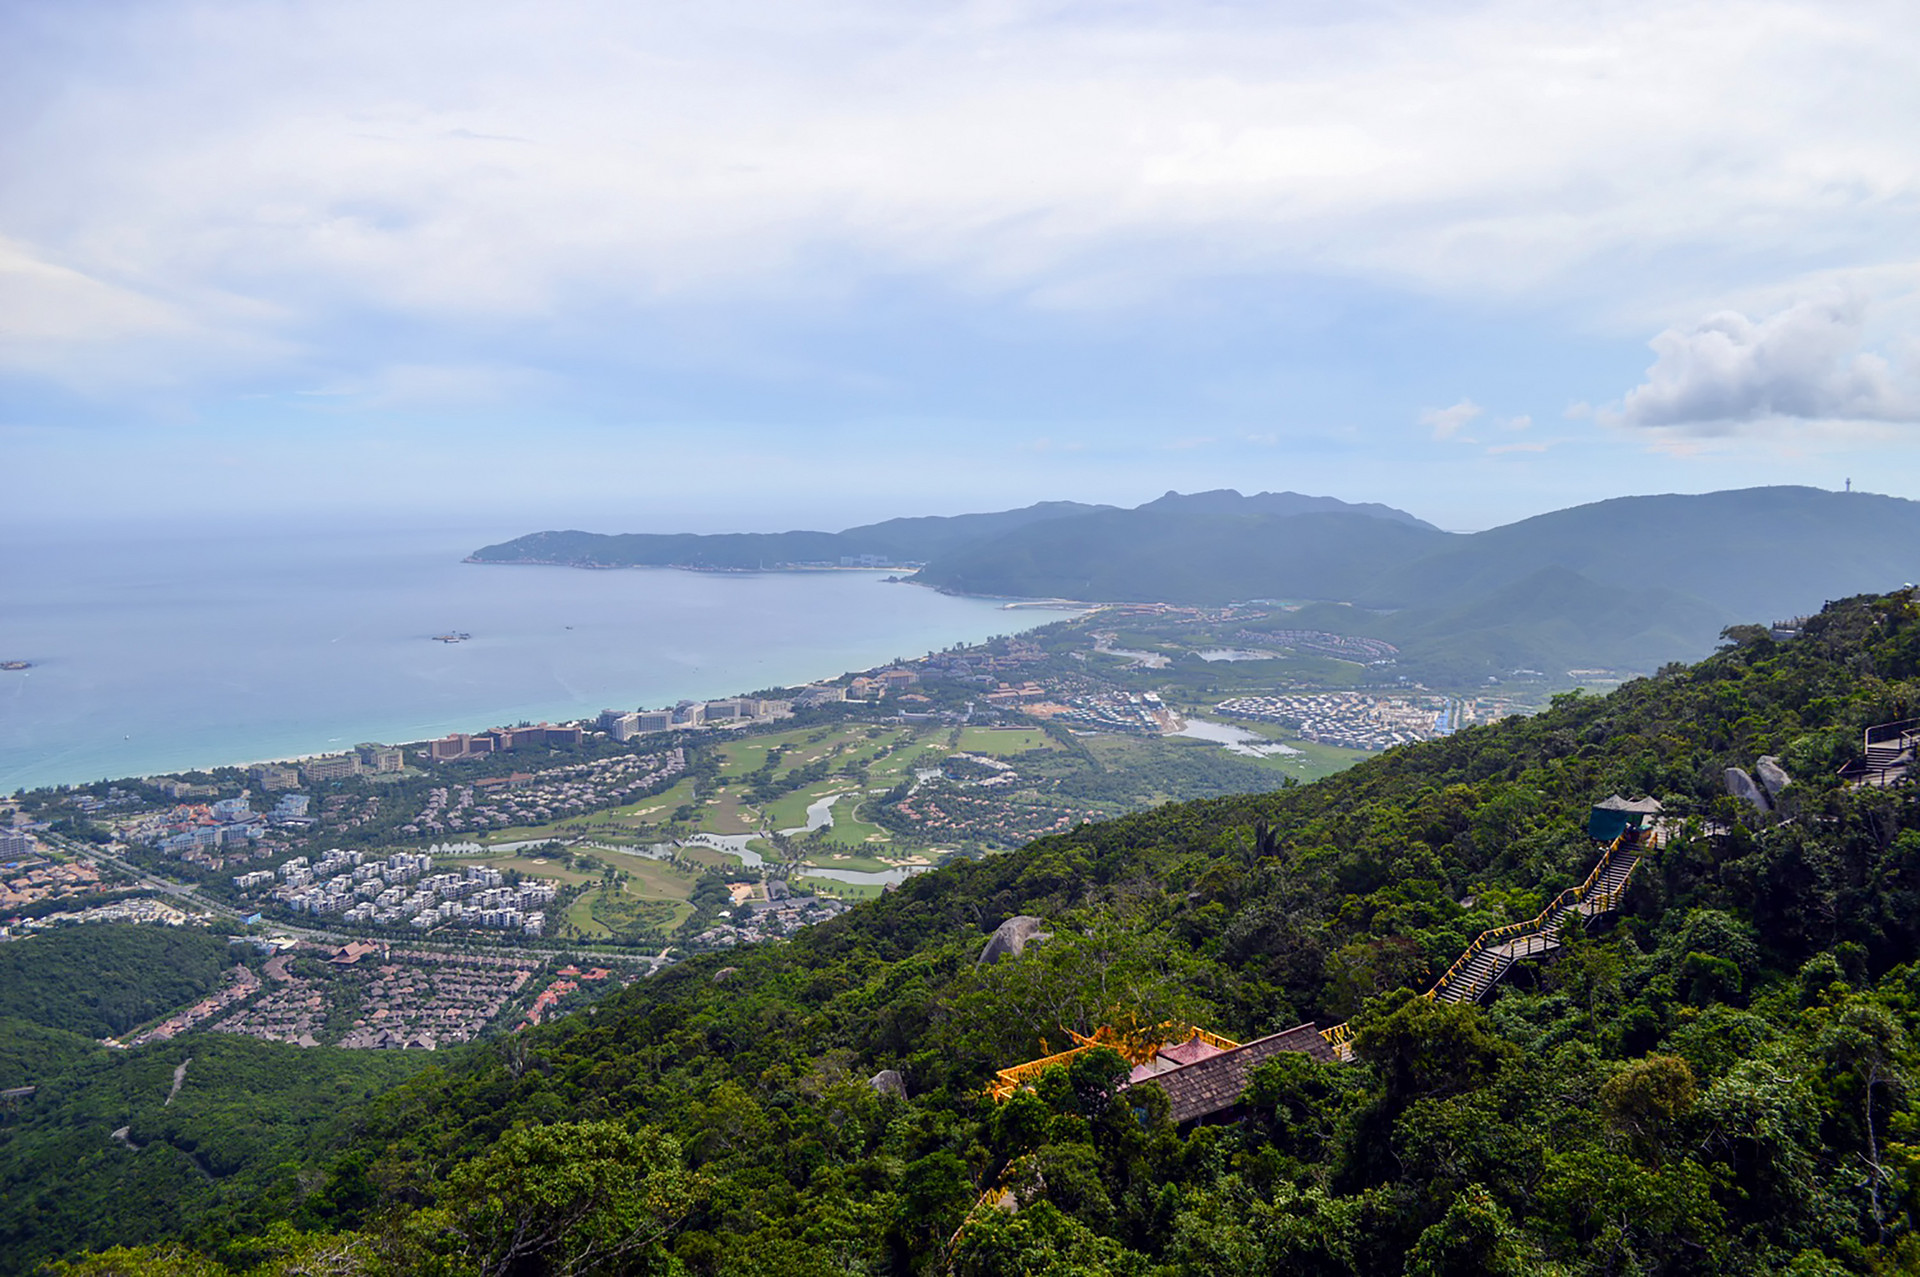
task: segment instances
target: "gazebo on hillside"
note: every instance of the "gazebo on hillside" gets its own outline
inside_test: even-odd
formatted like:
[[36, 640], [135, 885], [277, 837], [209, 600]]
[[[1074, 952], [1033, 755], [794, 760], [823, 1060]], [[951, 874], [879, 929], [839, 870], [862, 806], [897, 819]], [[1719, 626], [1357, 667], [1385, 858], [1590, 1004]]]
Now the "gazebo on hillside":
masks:
[[1616, 793], [1592, 808], [1587, 823], [1587, 835], [1596, 842], [1610, 844], [1627, 831], [1643, 832], [1651, 829], [1663, 810], [1662, 804], [1651, 797], [1629, 800]]

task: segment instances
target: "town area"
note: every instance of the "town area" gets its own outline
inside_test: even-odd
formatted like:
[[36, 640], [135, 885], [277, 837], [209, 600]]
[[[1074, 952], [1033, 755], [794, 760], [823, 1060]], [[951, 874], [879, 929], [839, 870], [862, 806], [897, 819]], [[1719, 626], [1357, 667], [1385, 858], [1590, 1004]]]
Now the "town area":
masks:
[[[956, 856], [982, 856], [1165, 801], [1252, 792], [1327, 775], [1379, 750], [1527, 709], [1524, 686], [1503, 685], [1501, 695], [1428, 689], [1402, 671], [1400, 649], [1379, 639], [1303, 628], [1277, 603], [1192, 608], [1145, 604], [1101, 607], [1030, 630], [801, 686], [658, 708], [612, 707], [581, 721], [490, 728], [395, 746], [373, 742], [311, 759], [99, 783], [21, 795], [20, 818], [101, 842], [134, 867], [176, 879], [256, 925], [323, 927], [389, 944], [460, 939], [500, 946], [596, 944], [667, 954], [779, 938]], [[4, 881], [14, 908], [95, 893], [75, 857], [60, 867], [15, 857]], [[277, 1015], [300, 1000], [284, 988], [270, 1001]], [[415, 1028], [382, 1020], [376, 1028], [405, 1038]]]

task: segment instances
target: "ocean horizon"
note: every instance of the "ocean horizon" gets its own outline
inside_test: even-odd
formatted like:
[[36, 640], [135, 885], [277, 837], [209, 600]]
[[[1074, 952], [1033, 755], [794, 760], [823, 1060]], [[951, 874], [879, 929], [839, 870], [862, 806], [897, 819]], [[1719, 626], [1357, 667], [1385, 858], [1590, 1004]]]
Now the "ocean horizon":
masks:
[[[341, 528], [234, 531], [173, 526], [88, 534], [10, 532], [0, 563], [0, 660], [29, 660], [29, 670], [0, 672], [0, 792], [335, 752], [363, 741], [405, 742], [523, 721], [561, 720], [800, 684], [1046, 623], [1052, 616], [887, 581], [877, 572], [706, 573], [666, 569], [585, 570], [464, 563], [466, 554], [500, 536], [497, 528], [381, 528], [359, 524]], [[446, 631], [472, 635], [458, 644], [434, 641]]]

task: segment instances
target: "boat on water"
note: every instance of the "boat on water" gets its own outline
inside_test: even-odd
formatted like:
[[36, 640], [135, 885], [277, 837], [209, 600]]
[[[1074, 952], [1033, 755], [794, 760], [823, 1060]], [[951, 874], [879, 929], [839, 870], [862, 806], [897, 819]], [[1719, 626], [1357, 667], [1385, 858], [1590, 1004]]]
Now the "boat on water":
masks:
[[468, 640], [472, 637], [470, 633], [457, 631], [448, 631], [448, 632], [431, 636], [436, 641], [450, 644]]
[[0, 661], [0, 670], [13, 671], [26, 670], [32, 668], [32, 662], [21, 660]]

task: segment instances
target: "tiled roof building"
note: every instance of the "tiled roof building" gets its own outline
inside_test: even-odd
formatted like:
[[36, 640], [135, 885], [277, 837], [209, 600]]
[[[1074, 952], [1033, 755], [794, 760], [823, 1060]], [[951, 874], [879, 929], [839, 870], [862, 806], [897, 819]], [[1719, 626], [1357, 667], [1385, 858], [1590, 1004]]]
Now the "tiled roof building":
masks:
[[1198, 1120], [1233, 1108], [1239, 1103], [1254, 1067], [1285, 1052], [1300, 1052], [1329, 1063], [1335, 1059], [1334, 1051], [1311, 1022], [1225, 1051], [1196, 1039], [1161, 1049], [1155, 1059], [1135, 1069], [1128, 1085], [1152, 1084], [1161, 1088], [1169, 1100], [1169, 1119], [1176, 1124]]

